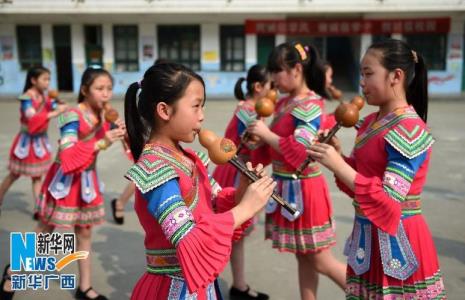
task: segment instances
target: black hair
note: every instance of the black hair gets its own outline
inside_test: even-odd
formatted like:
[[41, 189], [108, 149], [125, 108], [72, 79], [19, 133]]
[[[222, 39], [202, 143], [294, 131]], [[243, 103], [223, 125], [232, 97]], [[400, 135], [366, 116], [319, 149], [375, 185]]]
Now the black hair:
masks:
[[245, 98], [242, 88], [242, 83], [246, 80], [246, 87], [247, 91], [246, 96], [253, 96], [254, 88], [254, 84], [257, 82], [261, 84], [265, 84], [266, 82], [270, 80], [269, 74], [267, 71], [266, 67], [262, 66], [263, 65], [256, 64], [249, 69], [247, 73], [247, 78], [240, 77], [236, 83], [234, 89], [234, 94], [237, 100], [244, 100]]
[[[144, 75], [142, 81], [133, 83], [129, 86], [125, 95], [125, 121], [129, 139], [130, 146], [133, 156], [137, 160], [142, 152], [144, 145], [148, 140], [152, 131], [156, 125], [155, 112], [158, 103], [163, 102], [169, 105], [175, 105], [178, 100], [183, 96], [189, 84], [197, 79], [205, 89], [205, 84], [202, 78], [189, 68], [180, 64], [167, 62], [154, 65], [147, 70]], [[138, 94], [139, 88], [141, 93]]]
[[42, 66], [36, 66], [38, 67], [33, 67], [28, 70], [26, 77], [25, 86], [24, 84], [23, 93], [24, 93], [28, 90], [33, 86], [32, 81], [32, 79], [36, 79], [40, 76], [45, 73], [51, 73], [50, 70]]
[[85, 96], [82, 91], [82, 87], [83, 88], [89, 89], [91, 85], [92, 85], [96, 78], [102, 75], [108, 76], [112, 82], [113, 84], [113, 79], [111, 75], [107, 70], [100, 68], [96, 68], [88, 67], [84, 72], [82, 75], [81, 80], [80, 89], [79, 87], [78, 103], [80, 103], [84, 101], [85, 100]]
[[293, 68], [299, 63], [303, 66], [303, 75], [306, 83], [309, 88], [321, 96], [327, 98], [328, 96], [325, 86], [326, 79], [323, 66], [320, 59], [318, 52], [314, 46], [310, 45], [304, 45], [298, 42], [288, 42], [281, 44], [273, 49], [268, 58], [268, 62], [267, 67], [269, 72], [274, 73]]
[[406, 93], [407, 102], [414, 107], [417, 113], [425, 122], [427, 121], [428, 105], [428, 89], [427, 68], [423, 57], [418, 53], [412, 50], [408, 44], [400, 40], [388, 39], [372, 44], [367, 51], [371, 49], [381, 52], [381, 65], [390, 72], [398, 68], [404, 71], [405, 75], [405, 79], [404, 86]]

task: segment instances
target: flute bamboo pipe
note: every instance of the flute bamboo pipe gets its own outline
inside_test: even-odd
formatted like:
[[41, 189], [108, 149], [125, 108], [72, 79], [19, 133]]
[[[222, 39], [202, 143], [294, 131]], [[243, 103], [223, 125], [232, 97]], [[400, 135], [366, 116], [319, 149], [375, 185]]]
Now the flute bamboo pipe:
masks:
[[[215, 164], [219, 165], [227, 163], [230, 163], [246, 176], [253, 182], [257, 181], [259, 178], [257, 174], [247, 169], [247, 168], [238, 158], [236, 154], [237, 150], [235, 145], [231, 140], [224, 138], [218, 138], [211, 130], [202, 129], [199, 134], [199, 138], [200, 144], [208, 150], [208, 154], [210, 158]], [[280, 196], [273, 192], [271, 198], [273, 199], [296, 218], [300, 213], [285, 200]]]
[[[320, 143], [328, 143], [341, 127], [345, 127], [349, 128], [354, 126], [358, 122], [359, 116], [359, 111], [363, 108], [364, 104], [364, 100], [359, 96], [355, 96], [350, 103], [341, 103], [336, 109], [335, 113], [335, 117], [337, 122], [335, 126], [331, 129], [327, 136], [320, 139], [319, 140]], [[310, 162], [314, 161], [310, 155], [300, 166], [292, 176], [296, 180], [303, 172]]]

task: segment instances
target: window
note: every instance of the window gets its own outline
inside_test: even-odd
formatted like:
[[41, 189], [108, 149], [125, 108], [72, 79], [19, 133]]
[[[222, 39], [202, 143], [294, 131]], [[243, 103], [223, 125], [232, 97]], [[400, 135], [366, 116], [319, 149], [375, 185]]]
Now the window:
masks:
[[16, 29], [18, 46], [19, 60], [22, 70], [26, 70], [32, 67], [42, 65], [41, 36], [41, 31], [39, 25], [32, 26], [17, 26]]
[[429, 70], [445, 70], [446, 68], [447, 35], [443, 34], [429, 34], [427, 35], [403, 35], [406, 41], [412, 49], [416, 51], [422, 55]]
[[98, 66], [103, 67], [103, 58], [102, 35], [102, 27], [98, 25], [86, 25], [84, 28], [86, 60], [87, 66]]
[[138, 49], [138, 30], [137, 26], [133, 25], [119, 25], [113, 27], [114, 40], [115, 62], [115, 67], [116, 71], [122, 72], [127, 71], [133, 72], [139, 70]]
[[180, 26], [173, 26], [158, 26], [158, 34], [159, 58], [165, 59], [179, 63], [191, 68], [192, 70], [196, 71], [200, 70], [200, 28], [198, 25]]
[[244, 26], [229, 25], [225, 25], [220, 27], [220, 41], [221, 63], [221, 71], [245, 71], [245, 45]]

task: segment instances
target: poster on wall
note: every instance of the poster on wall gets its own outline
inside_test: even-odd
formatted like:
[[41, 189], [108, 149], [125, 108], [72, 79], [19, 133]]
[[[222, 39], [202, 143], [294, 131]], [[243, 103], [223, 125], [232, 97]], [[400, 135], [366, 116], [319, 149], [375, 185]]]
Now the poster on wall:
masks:
[[2, 36], [4, 37], [0, 37], [0, 56], [3, 61], [13, 60], [13, 37], [11, 36]]
[[143, 37], [141, 38], [142, 44], [142, 60], [145, 61], [153, 61], [154, 57], [154, 49], [155, 39], [152, 37]]
[[216, 51], [204, 51], [202, 55], [202, 58], [204, 62], [209, 63], [214, 63], [218, 61], [219, 60], [218, 56], [218, 52]]
[[42, 51], [42, 56], [45, 64], [46, 63], [52, 63], [53, 61], [53, 50], [50, 48], [43, 48]]

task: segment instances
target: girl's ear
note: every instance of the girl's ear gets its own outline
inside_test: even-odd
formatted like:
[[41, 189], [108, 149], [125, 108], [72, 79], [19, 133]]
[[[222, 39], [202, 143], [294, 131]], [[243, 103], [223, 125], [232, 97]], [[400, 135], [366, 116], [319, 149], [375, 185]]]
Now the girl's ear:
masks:
[[34, 87], [37, 83], [37, 78], [35, 78], [31, 77], [30, 82], [31, 80], [31, 82]]
[[164, 102], [160, 102], [158, 103], [157, 103], [155, 111], [156, 111], [156, 113], [159, 117], [160, 118], [165, 121], [169, 121], [173, 113], [173, 109], [171, 106]]
[[403, 70], [399, 68], [397, 68], [390, 72], [390, 77], [389, 75], [391, 85], [396, 85], [400, 83], [402, 83], [405, 78], [405, 74]]
[[294, 69], [294, 77], [298, 77], [300, 73], [301, 75], [303, 72], [303, 67], [301, 63], [298, 63], [294, 66], [293, 71]]
[[80, 90], [83, 96], [84, 94], [84, 97], [87, 97], [88, 96], [87, 91], [88, 90], [87, 87], [83, 86], [82, 86]]
[[258, 82], [256, 82], [253, 84], [253, 88], [254, 94], [258, 94], [259, 93], [263, 90], [263, 86]]

